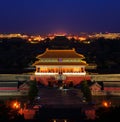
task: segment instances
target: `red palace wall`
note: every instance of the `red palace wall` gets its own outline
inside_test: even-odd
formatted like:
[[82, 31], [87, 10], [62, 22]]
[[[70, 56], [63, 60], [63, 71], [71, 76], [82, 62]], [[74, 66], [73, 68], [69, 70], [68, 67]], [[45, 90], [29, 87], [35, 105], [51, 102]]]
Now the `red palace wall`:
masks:
[[104, 87], [104, 91], [120, 91], [120, 87]]
[[68, 76], [67, 75], [66, 80], [63, 81], [67, 84], [70, 84], [68, 83], [73, 82], [73, 85], [76, 85], [80, 83], [81, 81], [86, 80], [91, 80], [90, 76]]
[[16, 87], [0, 87], [0, 91], [17, 91], [19, 89]]
[[[69, 84], [71, 82], [74, 84], [72, 85], [76, 85], [80, 83], [81, 81], [86, 80], [91, 80], [91, 77], [88, 75], [84, 76], [66, 76], [66, 79], [62, 81], [67, 84]], [[40, 83], [45, 85], [46, 86], [47, 86], [49, 82], [57, 83], [58, 81], [53, 77], [55, 76], [31, 76], [31, 80], [36, 80], [37, 82], [41, 82]]]

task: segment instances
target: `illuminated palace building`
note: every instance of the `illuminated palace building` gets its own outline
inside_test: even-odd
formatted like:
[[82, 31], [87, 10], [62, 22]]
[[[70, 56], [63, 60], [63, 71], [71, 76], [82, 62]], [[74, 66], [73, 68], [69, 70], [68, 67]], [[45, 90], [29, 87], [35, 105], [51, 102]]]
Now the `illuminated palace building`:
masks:
[[46, 51], [42, 54], [38, 55], [37, 58], [38, 60], [32, 65], [36, 67], [35, 76], [36, 80], [44, 84], [44, 85], [48, 85], [48, 83], [57, 83], [58, 81], [62, 81], [64, 83], [68, 84], [72, 82], [74, 84], [72, 85], [78, 84], [83, 80], [89, 80], [89, 78], [86, 74], [85, 68], [87, 64], [86, 61], [84, 61], [82, 60], [86, 58], [83, 55], [79, 54], [74, 50], [76, 49], [64, 49], [60, 50], [46, 49]]

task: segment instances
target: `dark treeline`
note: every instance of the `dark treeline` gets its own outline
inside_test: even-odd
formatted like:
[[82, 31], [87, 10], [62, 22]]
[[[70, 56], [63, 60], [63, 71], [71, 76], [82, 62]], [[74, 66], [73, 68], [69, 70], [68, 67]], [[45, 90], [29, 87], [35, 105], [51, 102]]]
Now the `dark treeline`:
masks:
[[69, 40], [65, 37], [61, 36], [63, 37], [56, 37], [52, 40], [51, 40], [48, 38], [43, 41], [41, 41], [38, 43], [34, 43], [34, 44], [22, 39], [18, 38], [4, 39], [0, 39], [0, 73], [17, 73], [28, 72], [24, 70], [26, 69], [24, 68], [29, 67], [34, 63], [35, 59], [36, 61], [36, 57], [38, 54], [42, 54], [46, 49], [46, 48], [55, 49], [70, 49], [75, 48], [77, 52], [83, 54], [87, 63], [93, 63], [97, 64], [97, 70], [93, 72], [104, 73], [120, 73], [120, 39], [115, 39], [113, 40], [101, 38], [97, 39], [89, 39], [85, 42], [89, 41], [91, 43], [84, 43], [74, 39]]

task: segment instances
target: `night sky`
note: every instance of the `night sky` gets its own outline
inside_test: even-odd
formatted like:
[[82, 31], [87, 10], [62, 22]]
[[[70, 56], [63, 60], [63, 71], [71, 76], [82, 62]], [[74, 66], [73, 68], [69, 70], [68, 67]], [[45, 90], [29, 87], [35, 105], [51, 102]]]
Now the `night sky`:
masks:
[[38, 34], [43, 35], [41, 34], [55, 33], [62, 32], [74, 34], [78, 34], [81, 32], [86, 32], [90, 33], [95, 32], [120, 32], [120, 0], [0, 0], [0, 33], [11, 33], [32, 34]]

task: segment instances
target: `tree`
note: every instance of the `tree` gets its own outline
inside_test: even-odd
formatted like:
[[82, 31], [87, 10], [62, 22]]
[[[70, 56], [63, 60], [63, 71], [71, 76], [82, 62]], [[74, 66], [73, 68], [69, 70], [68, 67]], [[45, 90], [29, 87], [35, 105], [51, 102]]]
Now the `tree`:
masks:
[[92, 95], [87, 82], [86, 80], [85, 80], [81, 82], [81, 91], [82, 91], [84, 96], [88, 102], [91, 102], [92, 98]]
[[32, 102], [37, 95], [38, 94], [38, 90], [36, 81], [30, 81], [30, 86], [29, 90], [28, 95], [29, 100]]

